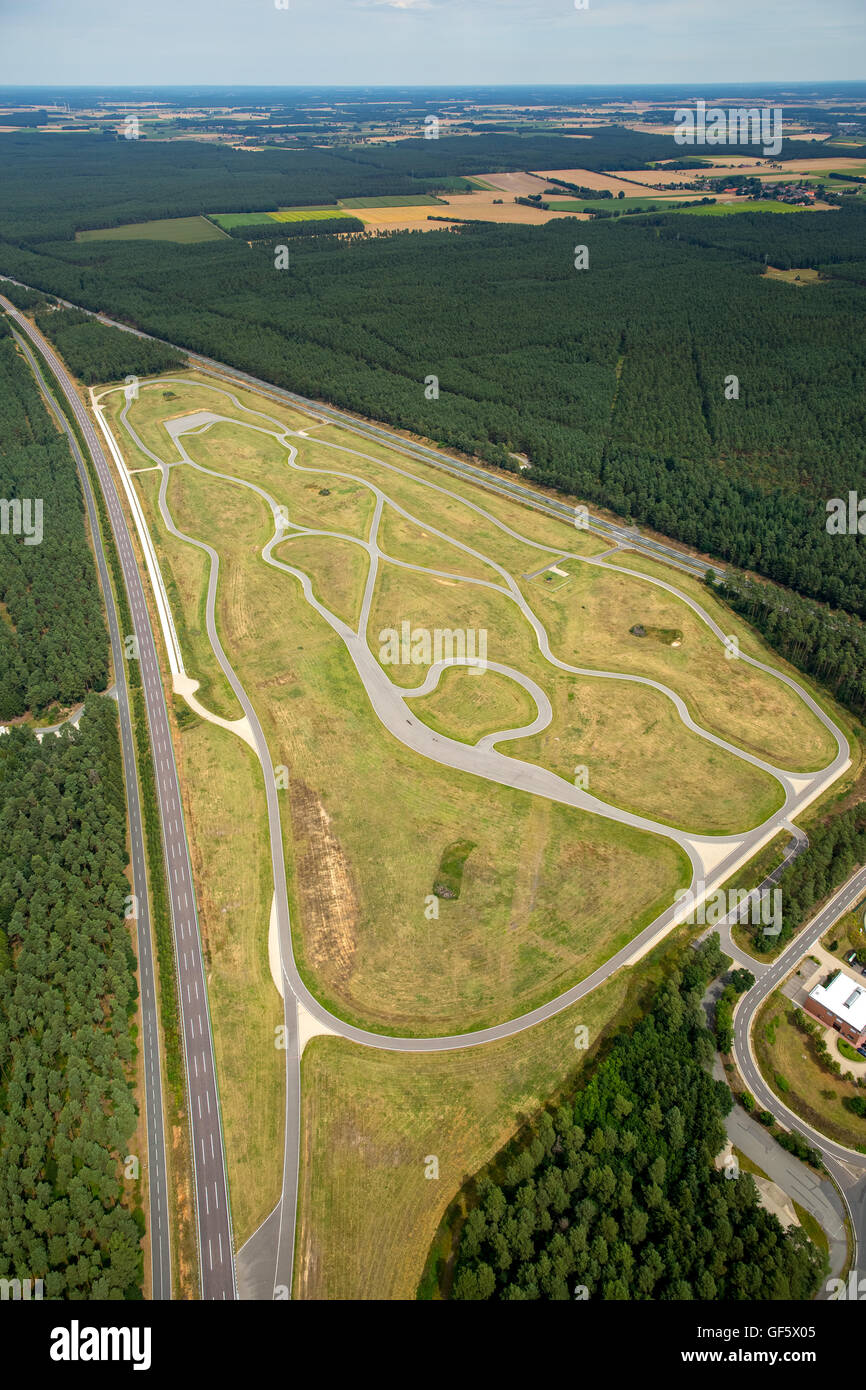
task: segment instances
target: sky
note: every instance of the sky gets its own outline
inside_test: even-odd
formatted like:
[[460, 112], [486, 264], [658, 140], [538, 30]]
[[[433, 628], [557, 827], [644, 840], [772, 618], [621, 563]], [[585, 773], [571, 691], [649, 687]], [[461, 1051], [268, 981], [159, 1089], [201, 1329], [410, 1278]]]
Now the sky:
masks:
[[560, 84], [859, 80], [866, 77], [866, 0], [0, 0], [0, 84], [43, 85], [211, 84], [336, 85], [547, 83]]

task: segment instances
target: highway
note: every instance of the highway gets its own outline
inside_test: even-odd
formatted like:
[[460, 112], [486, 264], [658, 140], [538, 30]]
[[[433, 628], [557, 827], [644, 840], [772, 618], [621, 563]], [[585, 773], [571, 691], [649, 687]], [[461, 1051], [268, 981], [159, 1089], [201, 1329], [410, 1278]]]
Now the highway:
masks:
[[[147, 1146], [147, 1165], [152, 1299], [163, 1300], [171, 1299], [171, 1233], [167, 1183], [164, 1116], [160, 1059], [160, 1032], [156, 998], [149, 898], [142, 816], [123, 645], [90, 479], [77, 439], [43, 375], [40, 365], [19, 333], [13, 330], [13, 335], [30, 366], [51, 411], [67, 437], [76, 464], [87, 509], [105, 603], [114, 670], [127, 801], [135, 904], [141, 1003]], [[55, 732], [53, 726], [42, 733]]]
[[746, 1086], [761, 1107], [773, 1113], [787, 1129], [796, 1129], [811, 1145], [822, 1153], [826, 1166], [842, 1190], [851, 1215], [855, 1238], [854, 1267], [866, 1250], [866, 1156], [832, 1141], [808, 1124], [786, 1106], [765, 1082], [758, 1068], [752, 1047], [751, 1033], [757, 1012], [770, 993], [780, 985], [819, 938], [866, 893], [866, 867], [857, 870], [800, 932], [776, 960], [769, 966], [750, 961], [749, 967], [757, 977], [755, 985], [741, 998], [735, 1014], [733, 1056]]
[[198, 1241], [200, 1289], [203, 1299], [234, 1299], [237, 1295], [231, 1218], [211, 1026], [197, 910], [179, 784], [157, 651], [138, 565], [112, 473], [88, 415], [62, 362], [38, 330], [2, 297], [0, 304], [23, 334], [36, 346], [49, 366], [71, 408], [92, 457], [107, 506], [128, 595], [147, 710], [174, 937], [180, 1017], [183, 1032]]

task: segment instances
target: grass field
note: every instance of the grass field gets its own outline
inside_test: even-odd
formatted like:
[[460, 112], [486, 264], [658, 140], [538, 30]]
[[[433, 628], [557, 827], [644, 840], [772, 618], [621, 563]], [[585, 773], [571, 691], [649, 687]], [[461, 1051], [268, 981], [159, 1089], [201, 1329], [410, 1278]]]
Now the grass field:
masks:
[[776, 990], [766, 1001], [754, 1022], [753, 1040], [757, 1062], [764, 1080], [792, 1111], [828, 1137], [850, 1148], [866, 1150], [866, 1121], [852, 1113], [844, 1106], [843, 1100], [864, 1095], [861, 1089], [826, 1070], [819, 1063], [808, 1038], [788, 1020], [795, 1006]]
[[[177, 526], [216, 544], [222, 558], [217, 617], [221, 637], [254, 699], [276, 763], [291, 768], [290, 810], [285, 823], [299, 961], [313, 988], [342, 1013], [403, 1031], [445, 1031], [479, 1025], [538, 1002], [595, 966], [656, 914], [683, 880], [686, 865], [675, 847], [577, 815], [427, 764], [419, 781], [418, 760], [381, 733], [342, 646], [301, 600], [296, 580], [268, 569], [256, 557], [270, 530], [264, 505], [244, 490], [181, 467], [172, 471], [168, 496]], [[466, 837], [476, 841], [459, 902], [445, 902], [433, 931], [422, 914], [444, 847]], [[238, 446], [226, 425], [186, 440], [191, 452], [210, 464], [238, 471]], [[190, 616], [199, 609], [202, 573], [190, 573], [182, 603]], [[191, 390], [167, 404], [172, 414], [202, 406], [201, 393]], [[154, 417], [161, 406], [144, 392], [131, 411]], [[136, 484], [146, 490], [157, 474], [138, 474]], [[298, 441], [303, 455], [315, 453], [313, 438]], [[388, 846], [388, 855], [371, 854], [371, 846]], [[265, 449], [265, 469], [279, 467]], [[284, 551], [313, 541], [287, 541]], [[335, 913], [330, 884], [342, 905]]]
[[341, 208], [336, 205], [323, 205], [316, 207], [307, 207], [289, 208], [251, 213], [213, 213], [208, 216], [220, 226], [227, 229], [260, 224], [269, 220], [280, 222], [315, 220], [322, 220], [341, 216]]
[[412, 711], [434, 730], [447, 736], [471, 743], [489, 733], [530, 723], [535, 716], [537, 707], [528, 692], [516, 682], [494, 671], [488, 671], [478, 674], [462, 668], [451, 668], [443, 671], [435, 691], [412, 702]]
[[687, 215], [714, 216], [732, 215], [749, 212], [790, 213], [808, 211], [807, 207], [792, 205], [773, 200], [761, 199], [763, 200], [748, 200], [741, 203], [718, 203], [679, 210]]
[[622, 198], [583, 200], [579, 199], [547, 200], [550, 209], [555, 211], [594, 212], [605, 210], [613, 212], [634, 209], [676, 210], [677, 205], [680, 201], [693, 200], [701, 197], [701, 193], [689, 193], [683, 195], [682, 199], [661, 195], [655, 197], [626, 196]]
[[[639, 971], [622, 971], [585, 1000], [529, 1031], [479, 1048], [439, 1054], [393, 1054], [355, 1047], [341, 1039], [317, 1037], [308, 1045], [302, 1060], [302, 1124], [299, 1223], [294, 1291], [302, 1299], [413, 1299], [437, 1228], [455, 1194], [537, 1110], [574, 1088], [607, 1038], [639, 1017], [653, 985], [683, 945], [683, 933], [677, 933], [642, 962]], [[581, 1023], [589, 1029], [589, 1051], [575, 1051], [575, 1027]], [[439, 1179], [424, 1178], [428, 1155], [439, 1158]]]
[[160, 219], [108, 228], [77, 231], [75, 239], [79, 241], [118, 240], [156, 240], [187, 244], [223, 239], [224, 234], [202, 215], [182, 218]]
[[432, 194], [417, 194], [415, 195], [395, 195], [363, 198], [365, 197], [340, 199], [340, 206], [349, 209], [419, 207], [429, 205], [441, 204], [444, 200]]
[[[177, 526], [216, 546], [221, 558], [216, 620], [222, 640], [262, 719], [274, 763], [291, 769], [284, 821], [297, 957], [308, 984], [339, 1014], [389, 1031], [431, 1033], [479, 1027], [530, 1007], [584, 976], [655, 915], [685, 879], [685, 860], [670, 843], [420, 761], [379, 726], [342, 643], [307, 605], [294, 578], [264, 566], [258, 553], [271, 533], [270, 510], [246, 489], [183, 467], [172, 469], [168, 497]], [[688, 733], [664, 696], [644, 689], [557, 673], [540, 656], [532, 629], [511, 599], [479, 586], [382, 564], [369, 631], [397, 626], [406, 618], [429, 628], [488, 627], [490, 659], [515, 665], [539, 681], [554, 702], [555, 720], [547, 742], [527, 754], [571, 778], [575, 762], [590, 765], [591, 791], [628, 808], [709, 832], [751, 825], [776, 804], [778, 790], [767, 776]], [[591, 551], [606, 546], [597, 537], [456, 482], [453, 499], [418, 487], [421, 471], [450, 489], [452, 478], [262, 400], [262, 410], [310, 432], [294, 439], [307, 474], [287, 467], [285, 445], [229, 422], [185, 438], [189, 453], [207, 467], [257, 481], [288, 507], [291, 520], [364, 536], [373, 504], [368, 487], [334, 470], [377, 481], [421, 520], [414, 522], [387, 508], [382, 540], [417, 564], [495, 574], [488, 565], [429, 532], [430, 520], [520, 575], [531, 573], [552, 554], [515, 537], [465, 505], [470, 496], [544, 543]], [[567, 587], [548, 593], [536, 579], [520, 581], [564, 660], [655, 675], [698, 706], [694, 716], [709, 728], [730, 716], [732, 742], [742, 740], [740, 712], [748, 704], [752, 736], [766, 757], [782, 752], [779, 729], [789, 729], [799, 757], [822, 748], [823, 729], [786, 688], [761, 673], [725, 661], [722, 648], [680, 601], [645, 583], [639, 574], [620, 575], [569, 560]], [[470, 683], [488, 678], [451, 674], [419, 713], [441, 730], [473, 737], [524, 722], [529, 698], [497, 680], [483, 701]], [[365, 572], [363, 551], [350, 543], [302, 537], [283, 542], [279, 556], [311, 573], [315, 593], [350, 621], [356, 616]], [[157, 453], [169, 443], [159, 418], [205, 407], [231, 413], [228, 399], [192, 381], [143, 392], [131, 411], [133, 422]], [[474, 842], [459, 900], [443, 902], [435, 928], [423, 913], [445, 847], [468, 838]], [[198, 556], [185, 574], [172, 560], [172, 577], [186, 629], [201, 631], [202, 566]], [[680, 649], [629, 635], [635, 622], [684, 633]], [[387, 673], [399, 684], [417, 686], [424, 671], [397, 667]], [[145, 496], [154, 489], [157, 473], [141, 473], [136, 481]], [[382, 465], [391, 458], [405, 471], [399, 475]]]

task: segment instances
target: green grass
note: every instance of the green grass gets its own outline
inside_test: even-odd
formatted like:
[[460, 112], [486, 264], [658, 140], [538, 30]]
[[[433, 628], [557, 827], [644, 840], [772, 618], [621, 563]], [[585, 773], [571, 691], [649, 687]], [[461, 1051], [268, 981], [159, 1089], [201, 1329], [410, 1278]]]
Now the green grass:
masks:
[[844, 1038], [838, 1037], [836, 1041], [839, 1052], [846, 1060], [862, 1063], [864, 1059], [851, 1044], [847, 1042]]
[[340, 200], [340, 206], [344, 208], [378, 208], [423, 206], [433, 204], [440, 204], [445, 201], [432, 194], [417, 194], [392, 196], [349, 198]]
[[342, 208], [339, 206], [312, 208], [291, 208], [283, 209], [267, 214], [271, 219], [279, 223], [308, 221], [313, 220], [329, 220], [341, 217]]
[[787, 204], [773, 200], [756, 200], [735, 204], [726, 204], [720, 203], [689, 208], [678, 208], [672, 210], [688, 215], [713, 216], [720, 216], [748, 212], [790, 213], [809, 210], [807, 208]]
[[300, 207], [248, 213], [217, 213], [209, 214], [210, 219], [221, 227], [229, 229], [251, 225], [260, 225], [270, 220], [277, 222], [286, 222], [329, 219], [341, 216], [341, 208], [336, 205], [320, 205], [312, 207]]
[[446, 847], [442, 854], [438, 871], [433, 886], [433, 893], [440, 898], [451, 900], [459, 898], [466, 861], [476, 845], [473, 840], [455, 841]]
[[832, 1073], [819, 1061], [811, 1040], [790, 1021], [796, 1011], [792, 1003], [776, 990], [762, 1007], [755, 1021], [753, 1038], [756, 1060], [764, 1079], [794, 1113], [832, 1140], [854, 1149], [866, 1143], [866, 1122], [849, 1111], [844, 1101], [864, 1094], [856, 1085]]
[[662, 210], [669, 205], [683, 201], [688, 197], [695, 198], [703, 195], [699, 194], [685, 195], [684, 199], [653, 197], [627, 196], [622, 198], [583, 200], [579, 199], [547, 200], [550, 209], [555, 211], [594, 212], [604, 210], [626, 210], [636, 208], [644, 210], [653, 209]]
[[829, 1241], [823, 1228], [814, 1216], [800, 1204], [794, 1201], [793, 1205], [803, 1231], [812, 1242], [825, 1256], [829, 1256]]
[[182, 218], [160, 219], [130, 224], [109, 228], [86, 230], [76, 233], [76, 241], [127, 240], [154, 240], [185, 244], [190, 244], [223, 239], [224, 233], [203, 215]]

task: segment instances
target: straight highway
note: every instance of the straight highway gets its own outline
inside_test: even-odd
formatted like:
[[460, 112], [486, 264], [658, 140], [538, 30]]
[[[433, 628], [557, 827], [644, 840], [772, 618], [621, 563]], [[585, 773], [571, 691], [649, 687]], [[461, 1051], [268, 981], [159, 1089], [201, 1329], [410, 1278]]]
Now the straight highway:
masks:
[[14, 329], [12, 334], [28, 362], [53, 415], [65, 433], [77, 467], [86, 504], [105, 603], [115, 677], [128, 812], [140, 979], [147, 1146], [147, 1163], [151, 1265], [151, 1295], [154, 1300], [171, 1299], [171, 1235], [168, 1197], [164, 1114], [160, 1059], [160, 1032], [156, 998], [149, 898], [142, 816], [123, 644], [88, 471], [75, 435], [56, 400], [26, 340]]
[[172, 917], [180, 1016], [184, 1045], [197, 1226], [201, 1296], [205, 1299], [234, 1299], [237, 1295], [232, 1230], [222, 1126], [200, 931], [179, 784], [157, 651], [138, 565], [112, 473], [91, 421], [62, 362], [39, 331], [7, 301], [0, 297], [0, 305], [45, 359], [70, 407], [93, 460], [109, 514], [132, 613], [134, 634], [125, 635], [125, 642], [140, 665], [152, 749], [167, 883]]

